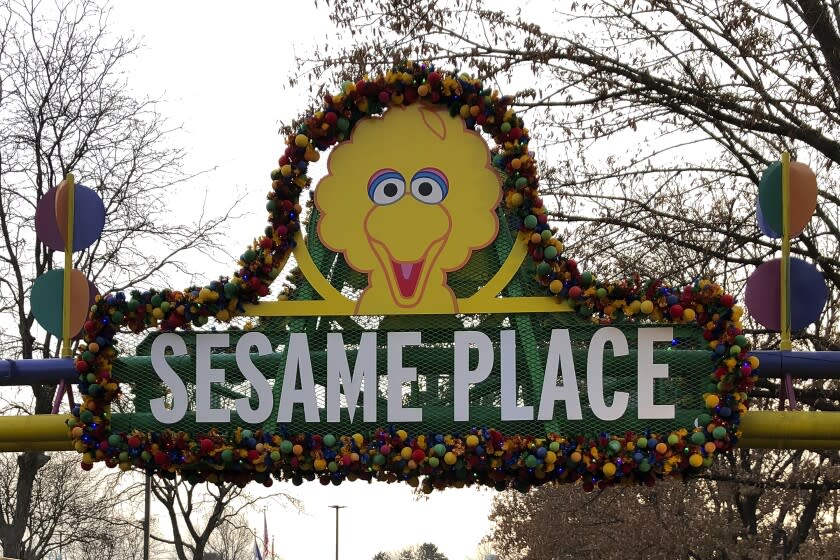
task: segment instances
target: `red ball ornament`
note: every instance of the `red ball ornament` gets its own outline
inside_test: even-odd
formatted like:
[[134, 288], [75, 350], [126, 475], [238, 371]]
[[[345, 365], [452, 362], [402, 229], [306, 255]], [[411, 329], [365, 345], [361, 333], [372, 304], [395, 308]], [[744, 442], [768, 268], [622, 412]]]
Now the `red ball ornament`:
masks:
[[428, 82], [433, 85], [438, 83], [441, 79], [441, 75], [438, 72], [434, 71], [428, 74]]
[[136, 448], [140, 446], [141, 445], [141, 441], [139, 437], [132, 435], [127, 438], [127, 443], [129, 447]]
[[580, 287], [578, 286], [573, 286], [569, 289], [568, 294], [570, 299], [577, 299], [581, 297], [582, 291]]
[[730, 294], [723, 294], [720, 298], [720, 302], [722, 306], [728, 307], [732, 307], [734, 304], [734, 297]]
[[209, 439], [204, 438], [200, 440], [200, 449], [202, 453], [206, 455], [211, 453], [215, 449], [215, 445], [213, 441]]
[[154, 454], [154, 460], [156, 464], [161, 465], [165, 465], [168, 461], [168, 459], [167, 454], [162, 451], [159, 451]]
[[260, 247], [264, 249], [271, 249], [273, 245], [273, 242], [271, 238], [265, 237], [260, 240]]
[[85, 322], [84, 327], [85, 331], [89, 333], [91, 333], [95, 332], [97, 328], [97, 323], [94, 321], [90, 321], [90, 320]]
[[338, 116], [337, 113], [330, 111], [332, 112], [327, 112], [324, 117], [325, 122], [332, 126], [336, 124], [338, 120]]
[[675, 304], [670, 307], [669, 312], [672, 319], [679, 319], [682, 315], [684, 310], [682, 306], [678, 304]]
[[425, 458], [425, 452], [421, 449], [415, 449], [412, 453], [412, 460], [413, 460], [417, 463], [421, 463]]
[[84, 373], [88, 371], [89, 367], [88, 363], [82, 360], [77, 360], [75, 363], [75, 370], [79, 373]]
[[81, 466], [82, 470], [86, 471], [90, 471], [92, 468], [93, 467], [92, 463], [89, 463], [81, 462]]

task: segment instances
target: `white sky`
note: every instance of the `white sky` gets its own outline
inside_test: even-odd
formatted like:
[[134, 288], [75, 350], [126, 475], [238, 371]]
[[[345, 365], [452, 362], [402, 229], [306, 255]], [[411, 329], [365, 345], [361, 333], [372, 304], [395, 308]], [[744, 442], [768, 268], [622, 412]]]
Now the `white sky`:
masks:
[[[231, 227], [227, 249], [237, 254], [263, 229], [265, 195], [270, 187], [269, 175], [284, 147], [278, 131], [280, 121], [290, 122], [310, 103], [304, 87], [295, 92], [282, 89], [290, 72], [296, 72], [294, 53], [306, 52], [335, 33], [324, 11], [318, 12], [306, 2], [271, 2], [227, 3], [146, 1], [114, 3], [111, 21], [114, 33], [136, 35], [146, 45], [134, 61], [127, 79], [134, 94], [165, 97], [161, 110], [175, 124], [184, 124], [177, 143], [188, 150], [187, 170], [218, 168], [189, 188], [185, 194], [165, 203], [171, 207], [173, 219], [189, 215], [189, 205], [200, 202], [204, 187], [209, 187], [208, 212], [219, 213], [235, 193], [246, 195], [240, 210], [246, 216]], [[335, 513], [330, 504], [348, 505], [340, 514], [342, 560], [368, 560], [377, 552], [430, 541], [452, 560], [459, 560], [473, 554], [481, 537], [489, 531], [488, 515], [493, 492], [469, 489], [434, 492], [428, 500], [417, 501], [407, 485], [359, 482], [327, 487], [315, 482], [296, 487], [289, 484], [279, 487], [305, 501], [305, 515], [275, 507], [268, 508], [269, 532], [276, 540], [276, 552], [288, 560], [334, 558]], [[196, 281], [233, 273], [235, 264], [222, 257], [220, 265], [203, 259], [195, 264]], [[250, 520], [262, 537], [262, 514], [256, 511]], [[184, 279], [173, 280], [171, 287], [180, 289]]]

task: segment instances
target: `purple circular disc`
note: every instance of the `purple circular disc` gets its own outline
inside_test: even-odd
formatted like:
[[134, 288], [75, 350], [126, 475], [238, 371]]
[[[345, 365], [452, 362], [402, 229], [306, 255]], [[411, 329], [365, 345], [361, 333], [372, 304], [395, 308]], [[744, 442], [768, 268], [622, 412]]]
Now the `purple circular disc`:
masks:
[[55, 214], [55, 205], [56, 189], [55, 187], [48, 190], [38, 202], [35, 215], [35, 220], [36, 234], [39, 240], [52, 250], [59, 251], [64, 251], [64, 241], [57, 225]]
[[[814, 265], [796, 258], [790, 258], [790, 291], [791, 330], [796, 331], [803, 329], [818, 319], [827, 299], [827, 288], [824, 277]], [[780, 306], [780, 275], [781, 259], [774, 259], [760, 265], [749, 277], [746, 285], [745, 302], [752, 317], [766, 328], [777, 332], [781, 330]]]
[[[73, 251], [80, 251], [85, 249], [97, 240], [101, 234], [105, 221], [105, 210], [103, 201], [95, 191], [81, 184], [76, 184], [74, 195], [74, 214]], [[65, 244], [61, 229], [57, 223], [55, 210], [56, 188], [52, 188], [41, 198], [36, 209], [36, 230], [38, 238], [51, 249], [58, 251], [65, 251]]]

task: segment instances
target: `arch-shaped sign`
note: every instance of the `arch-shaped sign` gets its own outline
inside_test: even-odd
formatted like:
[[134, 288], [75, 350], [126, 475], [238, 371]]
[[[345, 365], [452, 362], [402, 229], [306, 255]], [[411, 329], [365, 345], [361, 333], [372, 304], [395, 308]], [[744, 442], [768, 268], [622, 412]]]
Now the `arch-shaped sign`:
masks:
[[[85, 340], [76, 361], [84, 401], [67, 424], [85, 469], [95, 462], [198, 480], [258, 481], [320, 479], [324, 484], [356, 479], [401, 480], [431, 488], [474, 484], [523, 488], [550, 481], [583, 481], [586, 488], [630, 480], [651, 483], [660, 475], [702, 473], [716, 454], [733, 446], [757, 363], [740, 328], [741, 308], [718, 286], [704, 279], [679, 289], [636, 277], [608, 283], [579, 270], [551, 229], [538, 189], [537, 167], [524, 123], [511, 107], [511, 100], [487, 89], [477, 80], [419, 64], [406, 64], [374, 78], [343, 84], [340, 92], [325, 97], [323, 107], [294, 123], [268, 195], [269, 223], [260, 237], [241, 254], [238, 271], [202, 286], [99, 296], [84, 326]], [[326, 174], [305, 205], [298, 199], [310, 185], [308, 170], [329, 149]], [[277, 301], [265, 301], [273, 282], [293, 257], [295, 265]], [[255, 318], [224, 331], [215, 326], [239, 315]], [[479, 131], [494, 139], [490, 149]]]

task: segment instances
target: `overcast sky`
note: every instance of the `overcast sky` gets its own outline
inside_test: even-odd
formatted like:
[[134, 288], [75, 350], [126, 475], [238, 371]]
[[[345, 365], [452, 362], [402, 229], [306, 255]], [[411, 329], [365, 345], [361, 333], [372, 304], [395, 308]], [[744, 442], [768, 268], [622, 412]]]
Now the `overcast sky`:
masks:
[[[111, 21], [115, 33], [136, 35], [145, 46], [132, 63], [128, 86], [138, 95], [165, 98], [160, 108], [173, 124], [184, 125], [177, 142], [188, 151], [187, 170], [215, 169], [170, 203], [173, 220], [190, 216], [191, 206], [200, 204], [205, 186], [208, 190], [208, 211], [218, 212], [225, 208], [236, 193], [245, 197], [239, 210], [247, 218], [236, 222], [230, 232], [228, 250], [238, 254], [262, 230], [265, 195], [270, 187], [269, 175], [284, 147], [277, 131], [281, 121], [290, 122], [310, 101], [304, 89], [294, 92], [283, 89], [290, 72], [297, 72], [293, 55], [307, 50], [335, 34], [325, 12], [319, 12], [306, 2], [272, 2], [227, 3], [146, 1], [114, 3]], [[316, 482], [300, 486], [278, 485], [304, 501], [307, 513], [301, 515], [269, 504], [269, 532], [276, 540], [276, 551], [287, 560], [328, 559], [334, 556], [335, 512], [327, 506], [337, 503], [348, 507], [341, 511], [341, 559], [368, 560], [378, 551], [395, 550], [407, 545], [433, 541], [451, 560], [460, 560], [473, 553], [481, 537], [489, 531], [488, 513], [493, 492], [468, 489], [434, 493], [429, 500], [416, 501], [407, 485], [346, 483], [339, 487], [323, 487]], [[196, 262], [196, 282], [233, 273], [234, 263], [221, 258], [221, 265], [204, 260]], [[251, 522], [262, 533], [262, 513], [254, 513]], [[185, 279], [177, 279], [171, 287], [180, 288]]]

